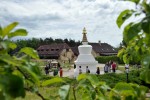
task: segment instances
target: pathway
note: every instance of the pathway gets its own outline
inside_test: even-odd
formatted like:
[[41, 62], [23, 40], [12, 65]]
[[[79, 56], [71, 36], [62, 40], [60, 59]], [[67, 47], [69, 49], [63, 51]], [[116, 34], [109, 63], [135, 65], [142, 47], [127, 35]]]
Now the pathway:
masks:
[[[71, 68], [69, 71], [68, 68], [63, 68], [63, 77], [68, 77], [73, 78], [74, 76], [74, 68]], [[104, 64], [98, 64], [98, 67], [100, 67], [100, 74], [104, 74], [104, 69], [103, 71]], [[122, 71], [118, 70], [116, 70], [116, 73], [122, 73]], [[49, 72], [51, 73], [49, 74], [53, 76], [53, 72]], [[82, 70], [86, 70], [86, 68], [82, 68]]]

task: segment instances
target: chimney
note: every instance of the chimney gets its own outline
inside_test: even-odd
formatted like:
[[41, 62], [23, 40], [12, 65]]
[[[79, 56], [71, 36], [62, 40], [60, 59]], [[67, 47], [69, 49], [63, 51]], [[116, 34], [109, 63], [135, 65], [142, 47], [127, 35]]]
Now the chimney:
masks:
[[99, 40], [98, 42], [101, 47], [101, 41]]

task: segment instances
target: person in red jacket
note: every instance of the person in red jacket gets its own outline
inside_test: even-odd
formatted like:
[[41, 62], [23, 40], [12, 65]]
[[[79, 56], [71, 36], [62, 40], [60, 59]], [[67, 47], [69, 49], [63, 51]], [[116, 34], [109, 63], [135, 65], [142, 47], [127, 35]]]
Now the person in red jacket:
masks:
[[59, 70], [60, 74], [60, 77], [64, 76], [63, 75], [63, 71], [61, 66], [60, 68], [60, 72]]
[[116, 70], [116, 64], [117, 63], [113, 62], [112, 66], [112, 70], [115, 74]]

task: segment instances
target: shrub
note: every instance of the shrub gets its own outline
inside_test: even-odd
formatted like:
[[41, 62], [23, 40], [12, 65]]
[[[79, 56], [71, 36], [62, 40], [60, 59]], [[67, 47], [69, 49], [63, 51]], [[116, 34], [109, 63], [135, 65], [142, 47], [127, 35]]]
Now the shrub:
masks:
[[[103, 81], [107, 83], [106, 84], [110, 86], [112, 88], [119, 82], [126, 82], [127, 81], [126, 78], [126, 74], [124, 73], [119, 74], [111, 73], [107, 73], [109, 74], [97, 75], [97, 76], [99, 80], [99, 81]], [[137, 71], [131, 71], [129, 74], [129, 83], [135, 83], [141, 85], [142, 85], [142, 81], [140, 79], [139, 75]]]
[[111, 60], [112, 60], [119, 63], [120, 64], [124, 64], [122, 60], [116, 56], [98, 56], [97, 58], [96, 56], [96, 61], [97, 59], [98, 63], [105, 63]]

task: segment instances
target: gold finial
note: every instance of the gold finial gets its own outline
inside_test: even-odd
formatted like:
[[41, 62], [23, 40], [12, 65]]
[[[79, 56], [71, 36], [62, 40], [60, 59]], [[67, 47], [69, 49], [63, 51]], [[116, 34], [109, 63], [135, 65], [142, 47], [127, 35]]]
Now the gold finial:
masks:
[[84, 27], [83, 31], [82, 35], [83, 34], [82, 42], [88, 42], [87, 39], [87, 35], [86, 37], [87, 31], [86, 33], [86, 28]]
[[81, 34], [87, 34], [86, 29], [84, 26], [83, 33]]

